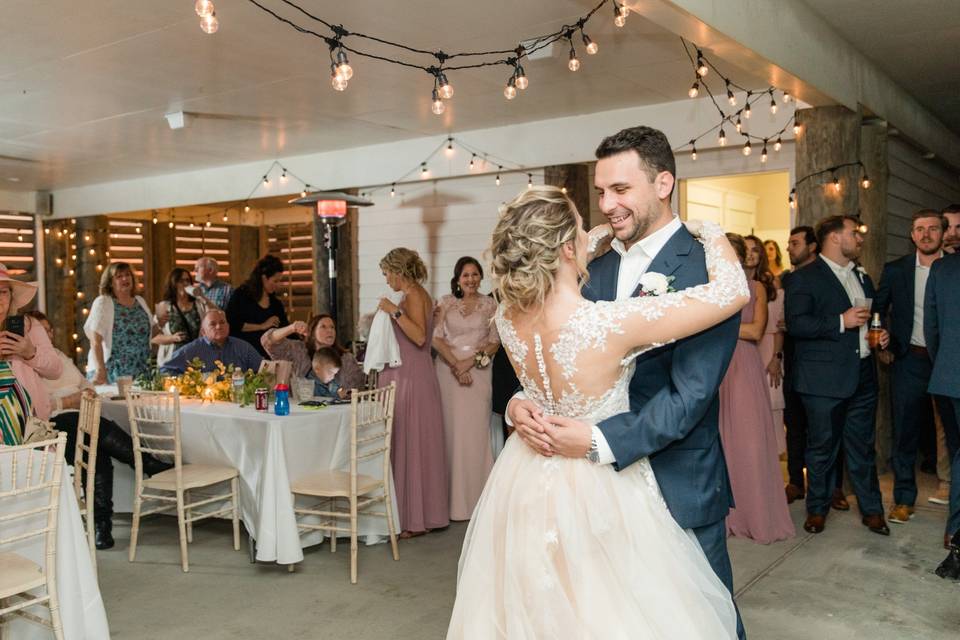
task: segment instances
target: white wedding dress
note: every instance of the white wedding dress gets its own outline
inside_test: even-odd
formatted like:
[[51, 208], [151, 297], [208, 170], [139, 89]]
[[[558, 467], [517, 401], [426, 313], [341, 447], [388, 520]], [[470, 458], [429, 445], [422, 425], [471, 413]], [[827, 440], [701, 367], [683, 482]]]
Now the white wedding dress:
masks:
[[[497, 460], [469, 525], [459, 565], [457, 595], [447, 637], [483, 640], [584, 639], [653, 639], [714, 640], [736, 637], [736, 613], [729, 593], [713, 572], [697, 542], [677, 525], [667, 509], [648, 459], [643, 459], [618, 472], [610, 465], [596, 465], [585, 459], [540, 456], [513, 435]], [[551, 414], [575, 417], [592, 424], [629, 410], [628, 386], [636, 356], [657, 345], [636, 348], [622, 359], [618, 378], [604, 393], [587, 395], [578, 389], [590, 386], [589, 359], [604, 351], [606, 339], [631, 313], [657, 319], [670, 307], [682, 307], [689, 298], [718, 303], [747, 291], [741, 267], [723, 261], [707, 240], [707, 262], [712, 278], [711, 283], [677, 293], [612, 302], [594, 303], [584, 300], [548, 345], [537, 332], [529, 342], [521, 339], [501, 307], [496, 316], [499, 332], [527, 396]], [[713, 224], [702, 230], [706, 240], [723, 233]], [[558, 385], [551, 385], [548, 368], [559, 372]], [[540, 380], [534, 381], [527, 369], [536, 366]]]

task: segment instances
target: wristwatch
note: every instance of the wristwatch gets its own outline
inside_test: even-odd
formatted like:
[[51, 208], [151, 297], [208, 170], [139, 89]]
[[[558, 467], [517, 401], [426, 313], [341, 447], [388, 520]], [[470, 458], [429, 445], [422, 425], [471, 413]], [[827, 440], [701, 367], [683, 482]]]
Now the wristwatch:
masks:
[[596, 464], [599, 463], [599, 456], [598, 443], [595, 435], [592, 434], [590, 447], [587, 452], [585, 457], [592, 463]]
[[391, 315], [394, 320], [399, 320], [399, 319], [403, 314], [402, 310], [398, 308], [398, 309], [394, 311]]

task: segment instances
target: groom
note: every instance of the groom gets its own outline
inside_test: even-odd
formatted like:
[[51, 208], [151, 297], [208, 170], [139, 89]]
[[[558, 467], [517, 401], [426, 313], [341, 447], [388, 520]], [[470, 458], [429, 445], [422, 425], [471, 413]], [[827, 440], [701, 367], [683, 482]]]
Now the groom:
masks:
[[[592, 425], [568, 418], [544, 415], [534, 403], [517, 395], [508, 405], [508, 414], [521, 439], [544, 456], [587, 457], [596, 464], [613, 464], [618, 471], [648, 456], [669, 509], [678, 524], [695, 535], [716, 574], [732, 593], [732, 571], [726, 545], [725, 519], [733, 501], [719, 435], [719, 387], [737, 343], [740, 319], [738, 314], [711, 329], [639, 356], [630, 386], [630, 411]], [[666, 136], [657, 129], [642, 126], [626, 129], [603, 140], [596, 151], [595, 183], [602, 211], [613, 229], [612, 250], [589, 264], [590, 278], [582, 293], [590, 300], [615, 300], [640, 295], [656, 295], [640, 286], [644, 273], [664, 275], [676, 291], [708, 282], [703, 248], [672, 213], [670, 202], [675, 183], [675, 160]], [[738, 613], [738, 637], [745, 638]], [[647, 281], [664, 279], [649, 275]]]

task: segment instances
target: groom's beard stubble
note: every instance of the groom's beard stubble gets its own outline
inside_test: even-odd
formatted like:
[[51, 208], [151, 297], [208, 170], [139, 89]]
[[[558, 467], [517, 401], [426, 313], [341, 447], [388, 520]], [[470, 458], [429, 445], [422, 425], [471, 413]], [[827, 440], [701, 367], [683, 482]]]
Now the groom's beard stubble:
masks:
[[655, 221], [659, 216], [659, 202], [646, 204], [645, 211], [631, 212], [630, 217], [634, 221], [635, 225], [633, 232], [626, 238], [619, 238], [626, 246], [630, 246], [648, 235]]

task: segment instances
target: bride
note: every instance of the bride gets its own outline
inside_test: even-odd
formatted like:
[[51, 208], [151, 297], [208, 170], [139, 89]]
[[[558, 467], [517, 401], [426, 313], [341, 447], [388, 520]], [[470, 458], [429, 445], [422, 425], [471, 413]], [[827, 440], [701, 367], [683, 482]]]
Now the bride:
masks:
[[[457, 595], [447, 637], [484, 639], [609, 638], [703, 639], [736, 638], [736, 613], [729, 593], [713, 572], [696, 541], [676, 524], [666, 507], [646, 458], [618, 473], [609, 465], [596, 465], [585, 459], [539, 456], [516, 437], [510, 437], [492, 472], [469, 525], [459, 565]], [[527, 396], [551, 414], [578, 418], [593, 423], [629, 409], [628, 386], [635, 358], [646, 350], [697, 333], [733, 315], [750, 299], [737, 256], [716, 224], [687, 225], [704, 245], [710, 283], [675, 293], [593, 304], [581, 296], [590, 241], [575, 206], [557, 187], [530, 188], [504, 207], [492, 238], [493, 271], [501, 303], [495, 318], [502, 340]]]

